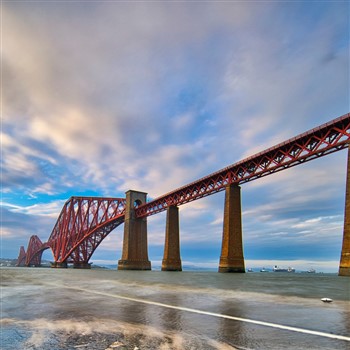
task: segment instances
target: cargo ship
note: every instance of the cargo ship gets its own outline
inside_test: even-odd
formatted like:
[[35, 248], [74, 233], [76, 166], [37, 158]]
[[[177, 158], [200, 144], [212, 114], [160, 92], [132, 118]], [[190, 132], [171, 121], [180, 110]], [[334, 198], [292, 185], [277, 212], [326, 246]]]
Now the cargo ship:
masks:
[[283, 272], [294, 273], [295, 271], [295, 269], [291, 267], [285, 268], [281, 268], [276, 265], [275, 265], [273, 269], [273, 272]]

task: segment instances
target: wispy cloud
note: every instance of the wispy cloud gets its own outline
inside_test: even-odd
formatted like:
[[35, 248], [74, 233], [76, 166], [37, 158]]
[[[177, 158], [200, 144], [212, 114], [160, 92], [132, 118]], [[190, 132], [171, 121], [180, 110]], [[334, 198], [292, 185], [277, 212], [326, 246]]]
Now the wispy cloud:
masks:
[[57, 218], [65, 202], [65, 200], [59, 200], [50, 203], [46, 203], [36, 204], [30, 206], [26, 206], [14, 205], [13, 204], [4, 202], [0, 203], [0, 205], [15, 213], [19, 213], [29, 215], [41, 216], [45, 216], [55, 218]]
[[[81, 2], [29, 3], [3, 3], [3, 42], [2, 69], [3, 84], [2, 165], [2, 186], [6, 215], [14, 219], [1, 223], [9, 236], [29, 231], [24, 227], [30, 217], [42, 223], [30, 227], [36, 233], [50, 232], [53, 221], [39, 221], [45, 217], [53, 219], [62, 198], [78, 193], [122, 197], [128, 189], [146, 191], [149, 198], [154, 198], [264, 149], [348, 111], [348, 60], [348, 3], [277, 4], [273, 2], [260, 4], [229, 2], [197, 4], [190, 2], [152, 3], [90, 2], [83, 6]], [[316, 226], [306, 227], [314, 218], [337, 217], [342, 214], [342, 204], [331, 204], [342, 201], [345, 183], [345, 156], [331, 155], [327, 161], [317, 160], [299, 170], [293, 169], [244, 185], [242, 193], [243, 217], [247, 239], [262, 231], [288, 238], [290, 232], [317, 230]], [[204, 244], [221, 240], [223, 196], [219, 194], [181, 207], [182, 241], [184, 245], [199, 241]], [[162, 218], [150, 219], [149, 242], [159, 247], [163, 233]], [[120, 239], [111, 235], [99, 248], [109, 253], [120, 246]], [[335, 219], [322, 222], [329, 230], [338, 231]], [[309, 240], [317, 239], [310, 234]]]

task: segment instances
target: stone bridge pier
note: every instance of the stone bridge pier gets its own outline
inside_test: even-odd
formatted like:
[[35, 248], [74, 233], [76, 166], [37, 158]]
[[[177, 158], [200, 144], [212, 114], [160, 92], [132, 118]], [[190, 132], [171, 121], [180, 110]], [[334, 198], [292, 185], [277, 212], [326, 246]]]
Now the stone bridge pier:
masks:
[[135, 207], [139, 206], [146, 203], [146, 199], [147, 193], [130, 190], [131, 191], [126, 192], [126, 202], [125, 213], [124, 232], [122, 257], [118, 262], [118, 270], [151, 270], [151, 264], [148, 258], [147, 231], [147, 217], [141, 218], [137, 218], [135, 214]]
[[177, 206], [171, 206], [167, 208], [166, 229], [165, 241], [164, 252], [164, 256], [162, 262], [162, 271], [182, 271], [182, 267], [180, 255], [179, 215], [179, 210]]
[[345, 205], [344, 220], [343, 239], [341, 255], [338, 276], [350, 276], [350, 149], [349, 144], [348, 149], [347, 172], [346, 182]]
[[231, 184], [226, 187], [225, 192], [225, 199], [224, 216], [223, 229], [222, 246], [218, 272], [230, 272], [245, 273], [245, 265], [243, 253], [242, 225], [241, 212], [241, 189], [239, 185], [235, 184]]

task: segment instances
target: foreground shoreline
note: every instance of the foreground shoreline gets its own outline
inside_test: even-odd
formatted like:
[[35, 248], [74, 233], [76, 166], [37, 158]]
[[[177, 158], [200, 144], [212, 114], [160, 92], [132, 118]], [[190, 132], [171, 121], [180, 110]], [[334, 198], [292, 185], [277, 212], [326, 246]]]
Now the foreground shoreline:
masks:
[[[63, 350], [86, 349], [92, 350], [129, 349], [191, 350], [262, 349], [267, 350], [294, 349], [346, 349], [350, 341], [350, 310], [348, 280], [334, 275], [272, 274], [221, 274], [214, 272], [186, 272], [178, 273], [151, 271], [139, 272], [105, 270], [45, 269], [1, 268], [2, 335], [2, 350], [26, 349], [31, 350]], [[321, 297], [330, 297], [335, 301], [327, 305], [321, 301]]]

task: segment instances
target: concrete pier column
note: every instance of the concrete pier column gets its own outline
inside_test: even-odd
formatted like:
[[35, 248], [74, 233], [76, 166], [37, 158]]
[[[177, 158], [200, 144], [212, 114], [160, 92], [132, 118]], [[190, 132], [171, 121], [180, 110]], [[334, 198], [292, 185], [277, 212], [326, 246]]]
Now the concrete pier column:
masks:
[[234, 272], [245, 273], [245, 266], [243, 252], [242, 230], [241, 207], [241, 201], [240, 186], [233, 184], [226, 187], [225, 194], [225, 200], [224, 217], [223, 230], [222, 247], [219, 268], [219, 272]]
[[180, 255], [180, 250], [179, 227], [179, 211], [177, 206], [171, 206], [167, 208], [166, 229], [165, 243], [164, 252], [164, 257], [162, 261], [162, 271], [182, 271], [182, 267]]
[[341, 255], [338, 276], [350, 276], [350, 144], [348, 147], [347, 173], [346, 184], [345, 205], [344, 220], [343, 239]]
[[139, 206], [146, 203], [146, 193], [134, 191], [131, 190], [126, 193], [126, 202], [125, 215], [124, 230], [123, 247], [122, 258], [118, 262], [118, 270], [151, 270], [151, 264], [148, 258], [147, 231], [147, 218], [136, 218], [135, 211], [135, 207]]

